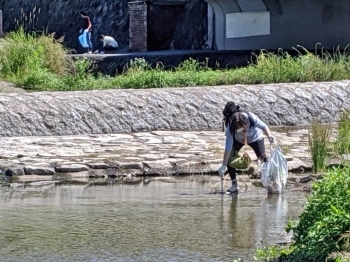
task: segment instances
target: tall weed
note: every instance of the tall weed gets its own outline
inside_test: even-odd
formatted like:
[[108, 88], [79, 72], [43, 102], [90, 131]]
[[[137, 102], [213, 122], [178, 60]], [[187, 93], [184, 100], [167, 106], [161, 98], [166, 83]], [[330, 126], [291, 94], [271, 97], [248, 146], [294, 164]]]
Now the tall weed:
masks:
[[340, 119], [338, 125], [338, 135], [336, 143], [336, 146], [339, 151], [340, 154], [349, 154], [350, 152], [350, 110], [344, 110], [340, 115]]
[[66, 55], [66, 52], [60, 42], [54, 39], [54, 35], [40, 35], [35, 33], [27, 34], [22, 27], [17, 31], [8, 33], [4, 38], [0, 40], [0, 75], [6, 79], [12, 79], [16, 81], [22, 81], [31, 76], [37, 74], [39, 75], [49, 73], [57, 75], [61, 75], [65, 74], [68, 67], [69, 60]]
[[327, 124], [323, 124], [316, 120], [313, 120], [311, 127], [311, 132], [308, 133], [308, 141], [311, 157], [313, 163], [313, 167], [314, 173], [325, 169], [326, 168], [328, 151], [329, 147], [329, 142], [331, 131], [331, 125]]

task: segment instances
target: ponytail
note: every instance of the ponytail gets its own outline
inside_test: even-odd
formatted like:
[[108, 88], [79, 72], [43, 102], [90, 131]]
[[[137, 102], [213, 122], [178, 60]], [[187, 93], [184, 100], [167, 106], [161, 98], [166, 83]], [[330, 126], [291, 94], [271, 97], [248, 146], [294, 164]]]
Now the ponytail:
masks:
[[223, 109], [223, 114], [225, 118], [225, 126], [228, 127], [230, 123], [231, 121], [232, 123], [232, 117], [236, 112], [240, 112], [240, 106], [235, 104], [233, 101], [229, 101], [225, 106], [224, 111]]

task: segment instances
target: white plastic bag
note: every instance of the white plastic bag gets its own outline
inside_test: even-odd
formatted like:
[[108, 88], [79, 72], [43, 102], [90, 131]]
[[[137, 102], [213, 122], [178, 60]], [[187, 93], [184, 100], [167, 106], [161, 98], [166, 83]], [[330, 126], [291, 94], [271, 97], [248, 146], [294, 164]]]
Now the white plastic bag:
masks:
[[87, 48], [89, 47], [87, 39], [88, 38], [87, 33], [88, 35], [88, 30], [84, 30], [82, 34], [78, 37], [79, 41], [83, 48]]
[[276, 145], [271, 147], [270, 156], [267, 162], [262, 164], [261, 174], [261, 178], [263, 185], [268, 191], [270, 193], [281, 193], [283, 189], [286, 184], [288, 176], [288, 170], [287, 161], [283, 155], [280, 147], [276, 143]]

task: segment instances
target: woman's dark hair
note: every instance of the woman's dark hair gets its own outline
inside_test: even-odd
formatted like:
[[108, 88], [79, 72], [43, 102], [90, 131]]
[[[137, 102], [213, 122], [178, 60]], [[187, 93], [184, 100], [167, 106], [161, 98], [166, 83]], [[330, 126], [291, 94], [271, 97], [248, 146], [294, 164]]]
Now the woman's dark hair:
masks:
[[86, 12], [82, 10], [80, 13], [80, 14], [84, 16], [88, 16]]
[[243, 127], [246, 132], [247, 130], [247, 121], [243, 116], [240, 109], [240, 106], [235, 104], [233, 101], [229, 101], [225, 106], [224, 111], [223, 109], [223, 114], [225, 118], [225, 125], [226, 127], [230, 127], [230, 132], [233, 136], [238, 128]]
[[105, 36], [102, 34], [100, 34], [98, 38], [100, 40], [104, 38]]
[[225, 126], [227, 127], [229, 123], [230, 118], [234, 115], [233, 114], [240, 111], [240, 106], [235, 104], [233, 101], [229, 101], [225, 106], [224, 111], [223, 109], [223, 114], [225, 118]]
[[230, 119], [229, 123], [230, 131], [230, 132], [233, 136], [238, 128], [243, 128], [245, 132], [249, 129], [248, 128], [247, 119], [244, 117], [242, 112], [235, 112]]

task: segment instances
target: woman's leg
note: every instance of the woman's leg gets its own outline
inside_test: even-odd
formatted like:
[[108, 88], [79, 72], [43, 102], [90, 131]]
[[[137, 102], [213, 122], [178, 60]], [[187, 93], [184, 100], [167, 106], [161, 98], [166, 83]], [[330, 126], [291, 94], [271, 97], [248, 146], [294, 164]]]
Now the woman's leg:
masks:
[[87, 34], [87, 40], [89, 47], [88, 48], [88, 52], [92, 51], [92, 41], [91, 36], [92, 38], [92, 34], [93, 33], [89, 32]]
[[98, 45], [99, 49], [98, 47], [99, 50], [99, 54], [100, 53], [104, 51], [103, 41], [100, 41]]
[[249, 146], [251, 146], [255, 153], [258, 159], [262, 161], [263, 162], [268, 162], [265, 152], [264, 138], [249, 144]]
[[[228, 165], [227, 166], [228, 170], [231, 180], [235, 180], [236, 178], [236, 169], [233, 168]], [[243, 144], [235, 140], [234, 141], [234, 142], [232, 150], [237, 150], [235, 151], [239, 152], [243, 146]]]

